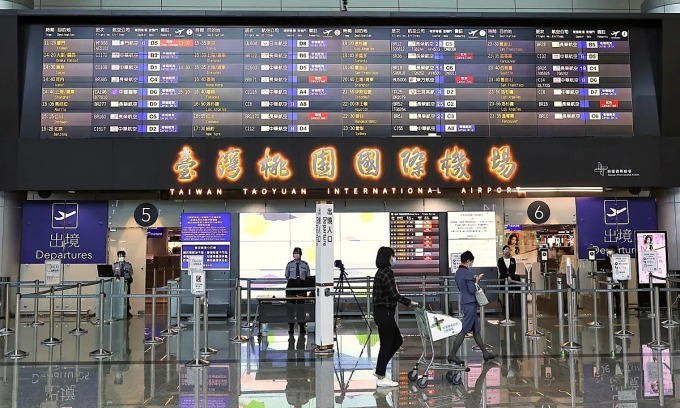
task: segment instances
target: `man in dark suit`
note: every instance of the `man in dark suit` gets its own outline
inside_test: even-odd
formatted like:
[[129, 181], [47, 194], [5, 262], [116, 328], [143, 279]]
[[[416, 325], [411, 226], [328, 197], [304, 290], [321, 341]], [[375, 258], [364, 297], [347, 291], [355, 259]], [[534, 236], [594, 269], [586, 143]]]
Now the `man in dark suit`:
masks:
[[[499, 282], [500, 280], [500, 285], [504, 285], [506, 278], [510, 278], [511, 280], [518, 281], [519, 279], [516, 273], [516, 260], [511, 255], [511, 249], [509, 245], [505, 245], [503, 248], [503, 256], [499, 258], [497, 263]], [[511, 293], [510, 297], [510, 317], [516, 317], [515, 308], [519, 306], [518, 299], [516, 299], [517, 295]], [[499, 302], [503, 307], [504, 295], [500, 293], [499, 298]], [[517, 288], [510, 285], [509, 290], [513, 291]]]
[[516, 263], [515, 259], [511, 255], [511, 248], [506, 244], [503, 248], [503, 256], [499, 258], [497, 263], [499, 279], [504, 280], [508, 277], [513, 280], [518, 280], [518, 277], [516, 275]]

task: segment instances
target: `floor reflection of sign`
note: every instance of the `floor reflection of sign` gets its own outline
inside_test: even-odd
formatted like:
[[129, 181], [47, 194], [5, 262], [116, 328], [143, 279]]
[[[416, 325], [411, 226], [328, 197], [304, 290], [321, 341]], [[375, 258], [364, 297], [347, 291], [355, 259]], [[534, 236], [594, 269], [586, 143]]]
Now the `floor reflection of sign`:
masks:
[[[97, 366], [64, 366], [54, 365], [50, 372], [47, 367], [30, 366], [20, 367], [18, 374], [18, 397], [17, 406], [26, 407], [36, 407], [47, 406], [63, 408], [89, 408], [93, 406], [93, 401], [97, 401], [98, 384], [97, 379]], [[47, 379], [51, 374], [51, 382]]]
[[647, 275], [651, 273], [652, 274], [656, 273], [658, 266], [658, 257], [656, 251], [647, 251], [642, 253], [641, 260], [642, 258], [642, 271]]
[[629, 280], [631, 276], [631, 270], [630, 255], [626, 254], [614, 254], [611, 259], [613, 270], [613, 279], [618, 281], [623, 280]]
[[[206, 368], [196, 369], [181, 367], [180, 374], [179, 401], [178, 408], [193, 408], [195, 405], [195, 386], [198, 385], [199, 389], [198, 406], [205, 406], [212, 408], [226, 408], [230, 406], [229, 399], [229, 367], [217, 364], [214, 364]], [[205, 404], [203, 400], [204, 390], [207, 394], [207, 400]], [[207, 376], [203, 373], [207, 369]], [[207, 384], [204, 383], [207, 377]]]

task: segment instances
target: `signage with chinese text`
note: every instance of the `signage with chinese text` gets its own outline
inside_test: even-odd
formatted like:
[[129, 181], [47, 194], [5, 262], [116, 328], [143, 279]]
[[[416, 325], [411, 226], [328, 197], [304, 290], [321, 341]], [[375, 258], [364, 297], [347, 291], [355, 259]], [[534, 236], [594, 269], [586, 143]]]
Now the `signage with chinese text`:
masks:
[[[496, 240], [496, 219], [495, 212], [491, 211], [486, 211], [476, 212], [468, 211], [466, 212], [448, 212], [448, 221], [449, 257], [453, 264], [454, 260], [453, 254], [460, 254], [468, 250], [472, 252], [475, 257], [475, 261], [474, 265], [478, 267], [492, 267], [496, 266], [497, 255]], [[460, 260], [456, 260], [457, 264]]]
[[181, 268], [185, 270], [190, 269], [189, 258], [195, 256], [202, 257], [202, 268], [206, 270], [222, 270], [230, 268], [231, 213], [182, 213], [181, 218], [181, 225], [182, 257]]
[[617, 281], [630, 280], [631, 276], [631, 270], [630, 255], [626, 254], [614, 254], [611, 258], [613, 279]]
[[48, 260], [45, 260], [45, 285], [57, 285], [61, 284], [62, 280], [62, 264], [60, 259], [52, 259]]
[[440, 244], [439, 240], [440, 230], [440, 214], [435, 212], [393, 212], [389, 214], [390, 220], [390, 247], [394, 249], [396, 258], [398, 262], [393, 268], [395, 275], [432, 274], [439, 275]]
[[637, 251], [638, 266], [638, 282], [641, 284], [649, 284], [649, 274], [654, 275], [653, 279], [653, 283], [665, 283], [665, 279], [668, 275], [667, 235], [665, 231], [636, 231], [635, 235]]
[[622, 199], [590, 197], [577, 197], [576, 202], [576, 209], [578, 240], [578, 259], [588, 259], [588, 248], [592, 245], [596, 251], [596, 259], [605, 259], [607, 247], [613, 245], [617, 246], [620, 253], [635, 256], [635, 231], [644, 230], [655, 230], [657, 226], [657, 219], [656, 204], [654, 198], [634, 198]]
[[106, 202], [92, 201], [66, 202], [30, 201], [24, 204], [23, 213], [21, 256], [21, 264], [44, 264], [45, 260], [58, 259], [65, 264], [102, 264], [107, 262], [107, 236], [108, 206]]

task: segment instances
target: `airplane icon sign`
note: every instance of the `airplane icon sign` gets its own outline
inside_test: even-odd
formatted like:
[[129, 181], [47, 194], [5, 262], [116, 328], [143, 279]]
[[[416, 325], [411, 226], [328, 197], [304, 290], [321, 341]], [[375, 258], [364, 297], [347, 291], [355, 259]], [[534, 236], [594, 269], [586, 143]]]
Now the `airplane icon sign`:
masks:
[[74, 229], [78, 228], [79, 210], [77, 203], [53, 203], [52, 205], [51, 220], [52, 228], [57, 229]]
[[606, 215], [609, 217], [616, 217], [620, 214], [628, 210], [625, 208], [626, 207], [618, 209], [618, 210], [614, 208], [610, 208], [610, 212]]
[[605, 225], [628, 225], [630, 221], [629, 206], [628, 200], [604, 200], [604, 221]]
[[56, 221], [64, 221], [64, 220], [73, 216], [77, 214], [77, 211], [72, 211], [67, 214], [62, 211], [58, 211], [58, 216], [53, 218]]

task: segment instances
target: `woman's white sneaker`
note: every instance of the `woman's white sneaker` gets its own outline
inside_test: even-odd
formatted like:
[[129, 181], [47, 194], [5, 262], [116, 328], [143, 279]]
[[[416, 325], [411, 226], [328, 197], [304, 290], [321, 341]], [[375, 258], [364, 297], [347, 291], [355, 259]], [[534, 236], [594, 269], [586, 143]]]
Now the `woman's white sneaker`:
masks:
[[389, 378], [385, 377], [381, 379], [377, 379], [376, 383], [376, 387], [398, 387], [400, 383], [387, 379]]

